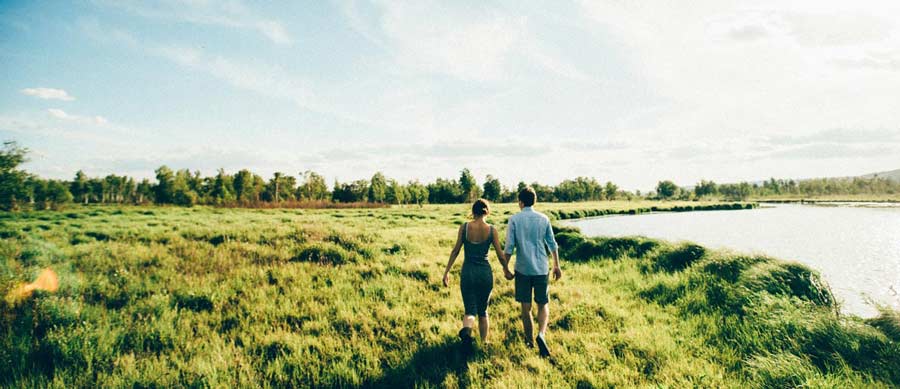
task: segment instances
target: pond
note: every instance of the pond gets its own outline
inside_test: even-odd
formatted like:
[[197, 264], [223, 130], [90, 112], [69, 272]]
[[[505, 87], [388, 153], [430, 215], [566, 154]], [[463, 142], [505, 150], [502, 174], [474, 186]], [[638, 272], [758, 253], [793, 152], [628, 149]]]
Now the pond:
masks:
[[590, 236], [622, 236], [637, 235], [674, 241], [692, 241], [711, 248], [726, 248], [741, 252], [760, 253], [772, 257], [804, 263], [820, 272], [842, 305], [843, 312], [870, 318], [878, 313], [872, 302], [900, 309], [900, 204], [859, 204], [844, 203], [827, 205], [765, 204], [754, 210], [657, 213], [629, 216], [614, 216], [568, 221], [564, 223], [580, 228], [583, 233]]

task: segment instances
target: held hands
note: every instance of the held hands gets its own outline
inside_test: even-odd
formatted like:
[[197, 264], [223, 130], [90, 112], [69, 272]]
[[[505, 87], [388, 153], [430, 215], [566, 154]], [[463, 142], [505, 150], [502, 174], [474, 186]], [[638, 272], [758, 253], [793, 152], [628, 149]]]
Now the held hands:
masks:
[[554, 266], [553, 271], [553, 276], [554, 280], [558, 280], [562, 277], [562, 273], [560, 267], [558, 266]]
[[514, 278], [514, 274], [506, 267], [503, 268], [504, 274], [504, 276], [506, 280], [511, 280]]

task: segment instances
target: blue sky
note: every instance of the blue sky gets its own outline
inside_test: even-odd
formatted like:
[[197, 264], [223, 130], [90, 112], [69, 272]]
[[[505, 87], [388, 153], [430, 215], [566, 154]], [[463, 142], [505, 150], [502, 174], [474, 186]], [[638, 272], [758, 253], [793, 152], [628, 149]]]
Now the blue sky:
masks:
[[376, 170], [402, 180], [457, 176], [460, 168], [469, 167], [480, 179], [491, 173], [510, 187], [520, 180], [553, 183], [583, 175], [614, 181], [629, 189], [647, 189], [663, 178], [688, 186], [703, 178], [721, 182], [778, 177], [842, 176], [900, 168], [900, 17], [900, 7], [889, 2], [761, 2], [697, 1], [689, 5], [654, 2], [441, 2], [323, 1], [277, 2], [174, 0], [152, 2], [97, 0], [72, 2], [0, 1], [0, 65], [4, 69], [0, 93], [0, 139], [15, 140], [33, 151], [27, 169], [45, 177], [70, 178], [80, 168], [92, 175], [115, 173], [150, 178], [158, 165], [204, 171], [250, 169], [266, 176], [277, 170], [293, 175], [310, 168], [340, 181], [370, 177]]

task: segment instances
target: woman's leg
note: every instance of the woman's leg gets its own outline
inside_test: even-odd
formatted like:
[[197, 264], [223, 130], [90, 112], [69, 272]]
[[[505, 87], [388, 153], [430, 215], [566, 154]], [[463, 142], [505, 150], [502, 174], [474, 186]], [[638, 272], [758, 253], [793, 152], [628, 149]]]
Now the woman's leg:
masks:
[[462, 324], [464, 328], [473, 328], [475, 323], [475, 316], [473, 315], [465, 314], [463, 319], [463, 323]]
[[479, 317], [479, 331], [482, 342], [485, 342], [489, 334], [489, 320], [487, 314]]
[[479, 292], [478, 304], [479, 330], [482, 342], [486, 341], [489, 334], [489, 321], [487, 313], [493, 286], [493, 280], [489, 273], [485, 283], [481, 285]]

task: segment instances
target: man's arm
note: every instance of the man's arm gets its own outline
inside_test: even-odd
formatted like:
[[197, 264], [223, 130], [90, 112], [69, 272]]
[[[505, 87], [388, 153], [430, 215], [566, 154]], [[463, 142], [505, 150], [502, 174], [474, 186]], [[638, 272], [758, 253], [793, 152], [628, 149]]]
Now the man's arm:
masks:
[[560, 279], [562, 276], [561, 267], [560, 269], [558, 250], [555, 250], [551, 252], [554, 262], [553, 270], [552, 270], [555, 281], [556, 280]]
[[552, 271], [555, 280], [562, 278], [562, 273], [559, 264], [558, 244], [555, 240], [555, 237], [553, 232], [552, 227], [548, 221], [545, 236], [545, 243], [550, 251], [552, 255], [554, 261], [554, 265]]

